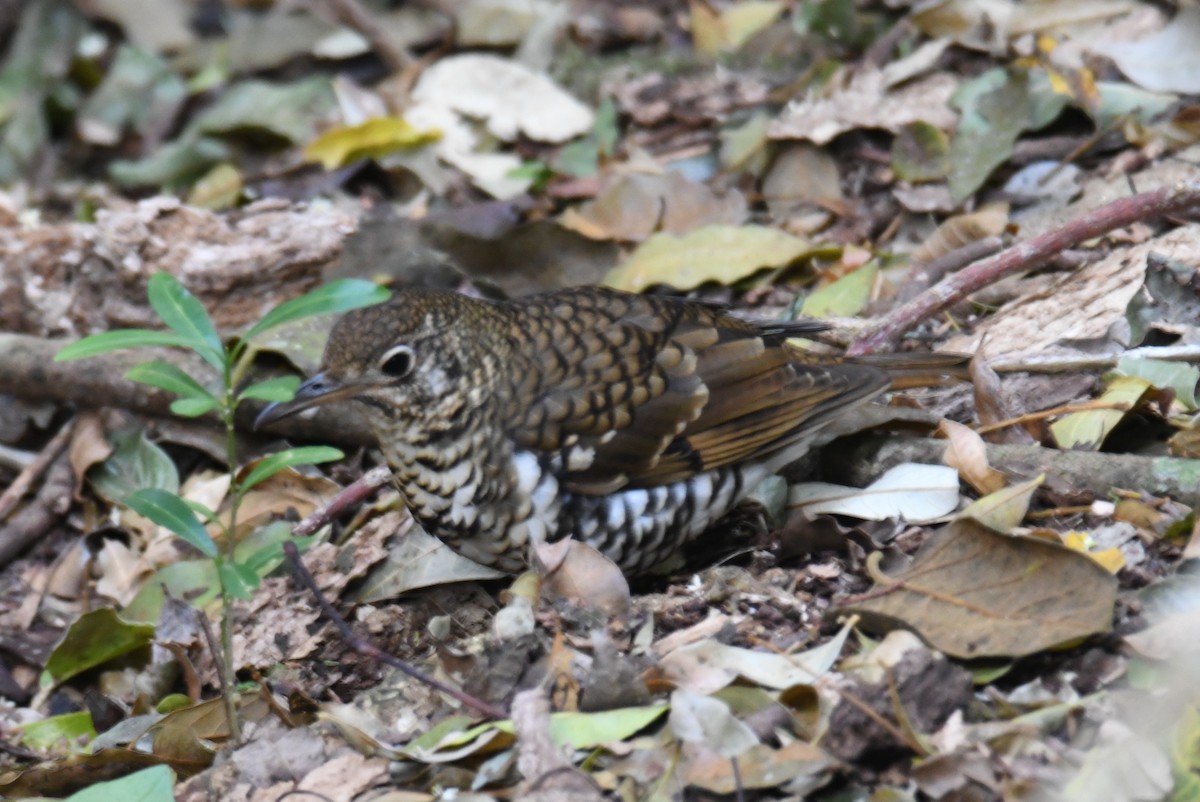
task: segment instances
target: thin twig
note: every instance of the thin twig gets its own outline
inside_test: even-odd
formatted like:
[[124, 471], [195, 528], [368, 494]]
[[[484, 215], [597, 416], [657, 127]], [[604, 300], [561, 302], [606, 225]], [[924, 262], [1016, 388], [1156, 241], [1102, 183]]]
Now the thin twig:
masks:
[[398, 73], [415, 64], [415, 58], [404, 49], [396, 46], [388, 35], [368, 11], [356, 0], [328, 0], [329, 5], [341, 23], [361, 34], [375, 52], [385, 64], [391, 73]]
[[374, 491], [390, 482], [392, 474], [386, 464], [371, 469], [316, 509], [293, 528], [292, 534], [300, 538], [313, 534], [348, 509], [359, 504]]
[[319, 589], [314, 579], [301, 560], [297, 546], [294, 542], [286, 541], [283, 547], [297, 581], [311, 593], [325, 615], [337, 629], [345, 642], [357, 653], [376, 659], [480, 712], [492, 719], [504, 719], [509, 716], [502, 710], [461, 690], [445, 684], [403, 661], [385, 652], [366, 639], [356, 634]]
[[71, 418], [46, 445], [37, 456], [16, 478], [0, 496], [0, 521], [4, 521], [31, 487], [66, 448], [74, 431], [75, 419]]
[[946, 275], [957, 271], [970, 264], [994, 254], [1004, 248], [1004, 239], [998, 236], [989, 236], [965, 244], [928, 261], [915, 262], [909, 267], [903, 283], [900, 287], [897, 296], [901, 303], [911, 300], [934, 283], [943, 279]]
[[[221, 698], [223, 699], [231, 735], [237, 732], [236, 707], [232, 695], [228, 691], [225, 674], [222, 665], [222, 652], [207, 616], [203, 611], [197, 611], [197, 618], [216, 667], [216, 672]], [[227, 616], [231, 615], [231, 611], [227, 608], [223, 614]], [[233, 657], [232, 654], [226, 656], [227, 660], [232, 661]]]
[[887, 350], [895, 345], [905, 333], [923, 321], [952, 306], [976, 291], [1014, 273], [1031, 269], [1044, 263], [1057, 253], [1117, 229], [1151, 218], [1178, 213], [1200, 206], [1200, 181], [1178, 183], [1152, 191], [1119, 199], [1094, 210], [1081, 218], [1009, 248], [948, 277], [913, 300], [898, 307], [849, 347], [847, 355], [862, 355]]

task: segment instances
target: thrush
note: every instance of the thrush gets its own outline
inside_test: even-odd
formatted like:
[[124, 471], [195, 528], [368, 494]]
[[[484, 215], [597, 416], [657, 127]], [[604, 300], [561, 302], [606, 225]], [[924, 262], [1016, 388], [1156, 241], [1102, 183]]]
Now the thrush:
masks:
[[371, 425], [409, 510], [429, 532], [472, 560], [509, 572], [523, 571], [531, 543], [571, 537], [596, 547], [629, 574], [641, 573], [665, 560], [731, 510], [763, 479], [803, 455], [821, 429], [889, 388], [889, 374], [874, 366], [831, 361], [819, 362], [787, 343], [788, 338], [826, 328], [812, 321], [747, 322], [711, 305], [663, 296], [642, 296], [589, 286], [509, 301], [480, 300], [446, 291], [404, 288], [385, 304], [349, 312], [332, 328], [319, 373], [301, 384], [293, 401], [271, 405], [258, 417], [260, 426], [316, 405], [350, 398]]

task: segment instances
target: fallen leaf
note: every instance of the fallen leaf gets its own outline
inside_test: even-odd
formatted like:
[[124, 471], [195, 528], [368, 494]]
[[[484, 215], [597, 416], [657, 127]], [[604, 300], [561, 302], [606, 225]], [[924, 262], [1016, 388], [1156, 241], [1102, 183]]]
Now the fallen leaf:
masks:
[[752, 275], [762, 268], [787, 266], [811, 251], [811, 246], [804, 240], [773, 228], [762, 226], [748, 225], [739, 227], [729, 226], [707, 226], [680, 237], [665, 233], [656, 234], [641, 244], [623, 264], [614, 269], [606, 276], [604, 283], [618, 289], [639, 292], [656, 285], [666, 285], [681, 290], [692, 289], [708, 281], [730, 284]]
[[858, 314], [871, 299], [879, 273], [878, 262], [872, 261], [843, 276], [832, 283], [815, 290], [805, 298], [800, 312], [805, 316], [817, 318], [834, 317], [851, 317]]
[[1070, 413], [1050, 424], [1050, 430], [1059, 448], [1066, 450], [1073, 449], [1098, 450], [1111, 432], [1119, 425], [1126, 415], [1142, 402], [1153, 386], [1148, 380], [1132, 376], [1118, 376], [1110, 382], [1104, 392], [1097, 400], [1097, 404], [1118, 407], [1114, 409], [1096, 409]]
[[668, 678], [678, 686], [702, 694], [712, 693], [728, 685], [740, 677], [758, 685], [779, 690], [799, 685], [811, 685], [833, 667], [852, 628], [847, 624], [829, 641], [808, 651], [790, 655], [774, 654], [726, 645], [711, 639], [703, 640], [680, 647], [665, 655], [660, 661], [660, 667]]
[[134, 623], [124, 620], [112, 608], [101, 608], [84, 614], [73, 623], [51, 653], [45, 664], [46, 671], [55, 682], [62, 682], [83, 672], [104, 664], [114, 659], [148, 647], [154, 639], [155, 629], [153, 625]]
[[757, 744], [759, 740], [748, 727], [736, 718], [725, 703], [710, 696], [698, 694], [681, 688], [671, 694], [671, 707], [668, 722], [671, 732], [681, 741], [701, 743], [725, 758], [734, 758]]
[[[568, 550], [545, 575], [542, 585], [542, 592], [547, 598], [567, 600], [576, 605], [598, 610], [611, 617], [619, 616], [628, 612], [631, 602], [631, 595], [629, 585], [623, 573], [617, 565], [589, 544], [568, 539]], [[558, 544], [537, 544], [553, 547]]]
[[980, 435], [965, 425], [944, 418], [939, 424], [936, 435], [947, 439], [948, 443], [943, 459], [948, 466], [956, 469], [963, 480], [969, 484], [978, 492], [985, 495], [1001, 490], [1007, 483], [1006, 477], [1000, 472], [990, 467], [987, 458], [986, 445]]
[[1040, 475], [1028, 481], [1002, 488], [973, 502], [961, 512], [959, 517], [963, 519], [971, 519], [999, 533], [1007, 533], [1019, 525], [1026, 515], [1034, 493], [1044, 480], [1044, 475]]
[[847, 70], [830, 80], [820, 92], [812, 92], [803, 99], [792, 101], [769, 128], [769, 136], [774, 139], [806, 139], [818, 145], [827, 144], [839, 135], [851, 130], [866, 128], [884, 129], [896, 133], [904, 126], [916, 122], [924, 122], [939, 129], [948, 130], [954, 126], [958, 117], [950, 105], [950, 99], [957, 86], [957, 80], [947, 72], [940, 72], [905, 85], [897, 89], [888, 89], [883, 72], [876, 69], [863, 69], [855, 71]]
[[1194, 45], [1200, 38], [1200, 8], [1185, 6], [1179, 9], [1169, 24], [1158, 33], [1136, 42], [1093, 41], [1088, 47], [1094, 52], [1109, 57], [1123, 73], [1138, 85], [1151, 91], [1190, 94], [1200, 93], [1200, 51]]
[[304, 150], [304, 159], [319, 162], [327, 170], [333, 170], [361, 159], [383, 156], [396, 151], [421, 146], [441, 138], [438, 130], [419, 130], [402, 117], [378, 117], [356, 125], [339, 127], [328, 130], [308, 144]]
[[[515, 61], [488, 54], [470, 53], [440, 58], [423, 71], [412, 93], [412, 101], [419, 106], [431, 105], [451, 109], [462, 115], [482, 120], [491, 134], [504, 141], [511, 141], [522, 135], [539, 142], [560, 143], [589, 132], [594, 120], [593, 111], [562, 89], [549, 78]], [[414, 114], [410, 113], [407, 118], [416, 125]]]
[[906, 569], [885, 578], [886, 582], [840, 609], [863, 616], [863, 624], [873, 630], [887, 631], [899, 626], [913, 630], [934, 648], [956, 658], [1020, 657], [1109, 630], [1116, 598], [1117, 580], [1094, 561], [1063, 546], [1038, 539], [998, 534], [974, 522], [960, 520], [933, 534]]
[[804, 483], [793, 486], [789, 494], [788, 507], [802, 507], [807, 514], [840, 514], [867, 520], [883, 520], [894, 518], [915, 522], [934, 520], [950, 513], [957, 507], [959, 499], [959, 482], [957, 470], [944, 466], [905, 463], [891, 468], [866, 488], [854, 488], [820, 482]]

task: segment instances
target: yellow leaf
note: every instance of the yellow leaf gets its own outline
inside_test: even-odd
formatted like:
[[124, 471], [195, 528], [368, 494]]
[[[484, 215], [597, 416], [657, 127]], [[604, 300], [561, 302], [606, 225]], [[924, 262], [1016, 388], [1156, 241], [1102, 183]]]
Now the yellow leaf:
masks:
[[1111, 382], [1096, 403], [1120, 408], [1088, 410], [1069, 414], [1051, 424], [1050, 429], [1060, 449], [1077, 449], [1098, 450], [1105, 439], [1123, 419], [1127, 413], [1138, 405], [1152, 386], [1150, 382], [1133, 376], [1119, 376]]
[[772, 23], [780, 15], [784, 4], [775, 0], [743, 0], [722, 13], [721, 18], [725, 47], [735, 51], [756, 34]]
[[329, 171], [363, 158], [379, 157], [402, 149], [418, 147], [441, 138], [441, 132], [437, 130], [419, 131], [401, 117], [377, 117], [355, 126], [345, 126], [332, 129], [324, 133], [306, 147], [304, 153], [305, 160], [321, 163]]
[[959, 518], [971, 518], [996, 532], [1007, 533], [1022, 522], [1026, 514], [1034, 492], [1046, 478], [1042, 474], [1026, 482], [1006, 487], [981, 498], [971, 504], [959, 514]]
[[752, 225], [742, 226], [714, 225], [700, 228], [679, 237], [665, 233], [656, 234], [645, 241], [633, 252], [625, 263], [610, 271], [603, 283], [618, 289], [639, 292], [661, 283], [681, 290], [692, 289], [708, 281], [730, 284], [750, 276], [761, 268], [786, 266], [813, 250], [807, 241], [773, 228]]
[[1087, 552], [1089, 556], [1112, 574], [1118, 573], [1126, 564], [1124, 556], [1119, 548], [1109, 548], [1100, 551], [1092, 552]]
[[870, 262], [864, 266], [817, 290], [808, 295], [802, 306], [802, 314], [811, 317], [848, 317], [858, 314], [870, 299], [878, 273], [878, 263]]

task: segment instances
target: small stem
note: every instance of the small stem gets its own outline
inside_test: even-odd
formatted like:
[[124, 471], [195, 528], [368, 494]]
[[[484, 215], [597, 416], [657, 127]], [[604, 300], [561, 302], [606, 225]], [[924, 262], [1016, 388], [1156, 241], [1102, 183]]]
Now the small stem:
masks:
[[226, 429], [226, 451], [230, 480], [229, 491], [231, 495], [229, 521], [226, 530], [224, 557], [217, 560], [218, 578], [221, 590], [222, 607], [221, 635], [223, 656], [222, 665], [225, 705], [230, 725], [231, 739], [234, 744], [240, 743], [241, 736], [236, 707], [236, 676], [233, 646], [232, 608], [233, 598], [224, 579], [224, 572], [220, 570], [224, 562], [232, 566], [236, 560], [237, 513], [241, 498], [237, 481], [237, 443], [234, 417], [237, 401], [234, 391], [232, 368], [232, 355], [226, 351], [223, 376], [224, 388], [222, 399], [221, 417]]

